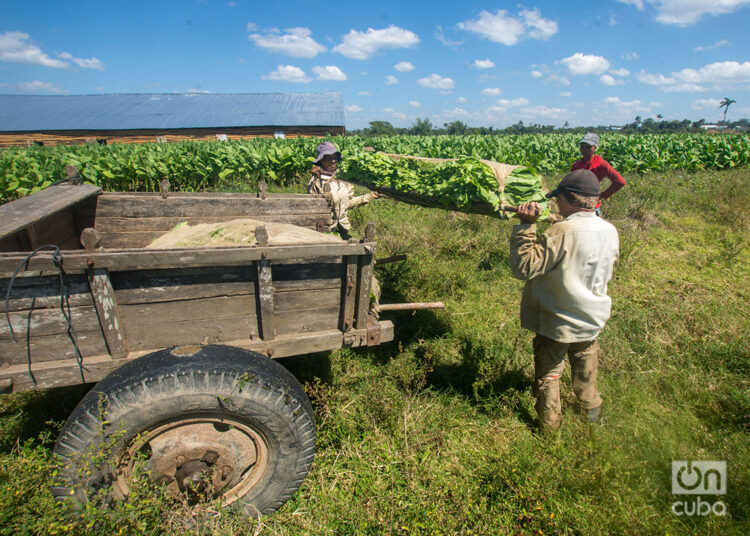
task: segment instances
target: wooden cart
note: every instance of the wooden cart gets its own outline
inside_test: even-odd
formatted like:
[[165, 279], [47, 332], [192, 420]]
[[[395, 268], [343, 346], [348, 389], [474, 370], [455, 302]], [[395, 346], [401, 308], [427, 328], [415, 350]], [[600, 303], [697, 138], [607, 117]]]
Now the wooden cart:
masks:
[[[283, 504], [299, 486], [312, 462], [315, 438], [311, 407], [302, 387], [281, 365], [269, 359], [342, 348], [376, 345], [393, 339], [393, 324], [369, 313], [371, 279], [375, 257], [374, 225], [370, 224], [362, 241], [270, 247], [260, 227], [257, 246], [156, 250], [143, 247], [184, 220], [191, 224], [246, 218], [324, 229], [330, 224], [330, 210], [324, 197], [296, 194], [148, 193], [105, 193], [91, 185], [62, 183], [0, 207], [0, 296], [3, 300], [0, 328], [0, 391], [9, 392], [99, 382], [80, 403], [65, 426], [54, 449], [63, 461], [60, 480], [52, 491], [59, 497], [87, 501], [91, 491], [109, 485], [113, 496], [126, 497], [139, 459], [154, 481], [191, 496], [218, 496], [251, 512], [269, 513]], [[92, 466], [91, 450], [111, 441], [112, 453], [106, 463]]]

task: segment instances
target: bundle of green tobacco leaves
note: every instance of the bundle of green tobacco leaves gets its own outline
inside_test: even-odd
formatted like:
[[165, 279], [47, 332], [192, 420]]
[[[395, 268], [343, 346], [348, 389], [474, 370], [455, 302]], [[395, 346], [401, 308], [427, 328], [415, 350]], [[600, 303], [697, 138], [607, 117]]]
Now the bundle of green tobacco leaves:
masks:
[[543, 216], [549, 213], [540, 177], [528, 168], [520, 166], [505, 166], [501, 173], [493, 163], [469, 156], [452, 159], [435, 159], [362, 152], [347, 155], [341, 163], [337, 178], [360, 184], [403, 201], [421, 205], [471, 213], [499, 213], [502, 217], [504, 206], [516, 206], [527, 201], [536, 201], [543, 206]]

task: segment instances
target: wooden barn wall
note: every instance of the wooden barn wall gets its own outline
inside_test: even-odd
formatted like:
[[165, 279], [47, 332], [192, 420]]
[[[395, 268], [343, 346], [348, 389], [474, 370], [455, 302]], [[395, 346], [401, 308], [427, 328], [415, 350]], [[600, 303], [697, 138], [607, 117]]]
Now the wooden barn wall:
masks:
[[323, 137], [329, 135], [345, 135], [345, 126], [321, 126], [319, 127], [262, 127], [202, 129], [144, 130], [100, 131], [51, 131], [29, 132], [0, 132], [0, 147], [27, 146], [39, 142], [46, 146], [61, 145], [78, 145], [88, 143], [95, 143], [99, 140], [106, 140], [106, 144], [121, 143], [153, 143], [165, 138], [167, 142], [199, 140], [217, 140], [217, 135], [222, 134], [226, 135], [227, 139], [232, 140], [261, 137], [274, 137], [274, 132], [283, 132], [286, 137]]

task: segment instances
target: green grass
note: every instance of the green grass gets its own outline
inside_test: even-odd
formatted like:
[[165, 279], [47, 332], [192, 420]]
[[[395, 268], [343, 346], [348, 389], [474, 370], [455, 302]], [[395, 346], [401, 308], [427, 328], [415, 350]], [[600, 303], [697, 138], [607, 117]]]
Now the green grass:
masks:
[[[0, 397], [0, 534], [78, 533], [175, 534], [746, 534], [750, 531], [750, 205], [745, 169], [724, 172], [674, 173], [626, 177], [629, 185], [604, 204], [604, 215], [618, 227], [622, 253], [610, 286], [614, 312], [601, 337], [600, 389], [606, 403], [603, 423], [594, 427], [583, 422], [567, 376], [563, 388], [564, 424], [558, 432], [538, 435], [533, 428], [531, 334], [520, 328], [518, 313], [522, 283], [511, 278], [508, 266], [508, 239], [512, 222], [421, 208], [382, 199], [352, 213], [358, 231], [370, 220], [377, 224], [379, 256], [407, 253], [407, 261], [377, 268], [385, 302], [444, 300], [446, 310], [383, 314], [397, 323], [397, 341], [371, 350], [348, 350], [283, 360], [305, 385], [314, 406], [318, 428], [318, 455], [303, 488], [277, 513], [259, 521], [240, 517], [209, 503], [192, 510], [141, 490], [127, 503], [73, 513], [54, 504], [46, 487], [53, 472], [50, 440], [84, 391], [80, 388]], [[726, 517], [679, 517], [671, 514], [671, 460], [727, 460]]]

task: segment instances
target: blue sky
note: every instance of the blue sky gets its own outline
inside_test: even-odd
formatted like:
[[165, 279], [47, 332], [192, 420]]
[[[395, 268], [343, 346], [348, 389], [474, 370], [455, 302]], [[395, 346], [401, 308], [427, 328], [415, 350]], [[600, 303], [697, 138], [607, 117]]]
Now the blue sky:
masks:
[[666, 119], [721, 120], [718, 103], [724, 96], [736, 99], [728, 118], [750, 117], [750, 0], [650, 0], [498, 2], [434, 0], [430, 2], [377, 2], [298, 0], [274, 1], [84, 1], [62, 2], [5, 0], [0, 21], [0, 92], [16, 94], [71, 94], [205, 92], [220, 93], [342, 91], [348, 128], [360, 128], [377, 119], [399, 126], [410, 126], [417, 117], [427, 117], [437, 126], [457, 119], [473, 126], [504, 127], [517, 122], [561, 125], [619, 124], [660, 114]]

